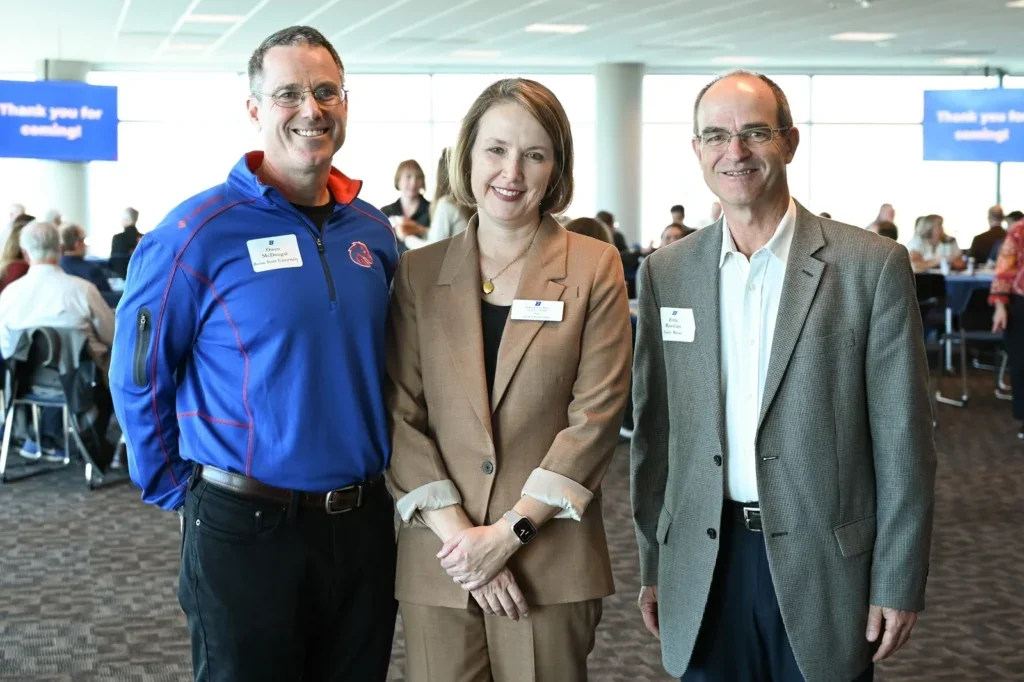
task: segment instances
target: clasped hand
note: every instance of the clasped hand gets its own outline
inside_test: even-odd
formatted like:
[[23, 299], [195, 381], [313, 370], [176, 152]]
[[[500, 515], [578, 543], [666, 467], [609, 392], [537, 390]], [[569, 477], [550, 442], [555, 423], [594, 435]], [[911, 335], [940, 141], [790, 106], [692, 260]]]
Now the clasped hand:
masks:
[[441, 561], [441, 565], [452, 579], [466, 590], [471, 592], [481, 588], [495, 578], [518, 548], [519, 544], [505, 520], [493, 525], [469, 528], [455, 533], [443, 546], [437, 556]]

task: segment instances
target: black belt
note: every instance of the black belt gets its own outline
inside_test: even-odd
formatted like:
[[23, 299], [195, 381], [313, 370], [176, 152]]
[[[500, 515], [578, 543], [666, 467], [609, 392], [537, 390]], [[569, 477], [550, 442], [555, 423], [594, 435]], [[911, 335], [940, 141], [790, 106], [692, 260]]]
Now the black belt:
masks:
[[725, 503], [728, 515], [735, 522], [743, 526], [748, 530], [756, 532], [763, 532], [761, 520], [761, 514], [758, 502], [751, 502], [743, 503], [726, 500]]
[[209, 466], [200, 466], [195, 476], [215, 487], [231, 491], [247, 497], [275, 502], [285, 505], [290, 504], [293, 497], [297, 495], [301, 506], [321, 509], [328, 514], [337, 514], [344, 513], [363, 506], [367, 499], [367, 494], [377, 487], [383, 480], [383, 476], [379, 475], [368, 481], [333, 490], [320, 494], [297, 491], [272, 486], [246, 476], [225, 471]]

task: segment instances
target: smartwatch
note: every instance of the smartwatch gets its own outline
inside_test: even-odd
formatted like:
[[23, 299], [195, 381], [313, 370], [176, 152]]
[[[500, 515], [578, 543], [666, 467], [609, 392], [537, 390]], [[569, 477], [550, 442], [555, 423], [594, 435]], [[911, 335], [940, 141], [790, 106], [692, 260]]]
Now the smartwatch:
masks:
[[525, 545], [532, 541], [537, 534], [537, 529], [529, 519], [519, 514], [513, 510], [510, 510], [502, 517], [511, 524], [512, 532], [521, 545]]

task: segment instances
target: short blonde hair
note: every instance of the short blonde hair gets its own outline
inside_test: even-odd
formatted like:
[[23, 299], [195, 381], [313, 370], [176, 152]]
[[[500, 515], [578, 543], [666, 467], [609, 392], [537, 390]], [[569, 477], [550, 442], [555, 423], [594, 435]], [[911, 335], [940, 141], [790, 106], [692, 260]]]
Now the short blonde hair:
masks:
[[561, 213], [570, 205], [574, 191], [573, 170], [574, 155], [571, 131], [568, 118], [560, 102], [551, 90], [536, 81], [518, 78], [500, 80], [487, 87], [471, 106], [462, 122], [449, 167], [449, 178], [453, 197], [457, 203], [473, 207], [477, 203], [473, 194], [471, 182], [472, 150], [478, 134], [480, 121], [484, 114], [495, 105], [510, 102], [518, 104], [537, 120], [552, 141], [554, 158], [552, 181], [540, 203], [540, 215]]
[[421, 167], [418, 162], [412, 159], [408, 159], [401, 162], [397, 167], [394, 178], [394, 189], [399, 190], [399, 180], [404, 173], [408, 172], [412, 173], [418, 177], [421, 183], [425, 184], [425, 175]]

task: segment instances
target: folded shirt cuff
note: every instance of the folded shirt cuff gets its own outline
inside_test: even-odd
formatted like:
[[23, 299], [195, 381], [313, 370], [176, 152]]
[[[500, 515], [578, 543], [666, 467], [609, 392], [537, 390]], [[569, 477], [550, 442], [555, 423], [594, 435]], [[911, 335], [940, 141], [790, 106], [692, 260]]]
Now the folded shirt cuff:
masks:
[[454, 483], [449, 479], [429, 483], [414, 489], [396, 501], [396, 509], [404, 522], [409, 523], [415, 513], [421, 510], [433, 511], [462, 503], [460, 495]]
[[585, 487], [569, 478], [551, 471], [537, 468], [530, 475], [522, 490], [522, 496], [530, 497], [550, 506], [562, 509], [554, 518], [559, 519], [572, 519], [580, 522], [583, 514], [593, 497], [593, 493]]

